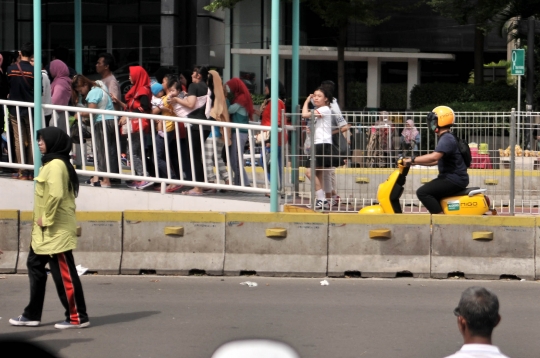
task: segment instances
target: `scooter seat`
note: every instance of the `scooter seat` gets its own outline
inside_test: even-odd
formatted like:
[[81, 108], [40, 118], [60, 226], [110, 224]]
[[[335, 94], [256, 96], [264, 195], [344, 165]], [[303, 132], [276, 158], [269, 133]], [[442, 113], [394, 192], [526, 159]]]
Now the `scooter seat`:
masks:
[[457, 193], [456, 193], [451, 196], [461, 196], [468, 195], [470, 191], [482, 189], [479, 187], [468, 187], [470, 188], [466, 188]]

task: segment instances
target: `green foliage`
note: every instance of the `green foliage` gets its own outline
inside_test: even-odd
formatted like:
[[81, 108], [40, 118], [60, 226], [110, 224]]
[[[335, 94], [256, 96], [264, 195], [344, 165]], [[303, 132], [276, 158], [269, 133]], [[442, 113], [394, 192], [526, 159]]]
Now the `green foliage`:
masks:
[[214, 12], [221, 9], [230, 8], [232, 8], [239, 2], [243, 0], [214, 0], [208, 5], [203, 7], [203, 9], [208, 10], [206, 11]]
[[[473, 102], [452, 102], [443, 104], [448, 106], [457, 112], [507, 112], [511, 111], [511, 108], [516, 108], [516, 101], [508, 101], [501, 101], [495, 102], [491, 101]], [[433, 110], [438, 104], [431, 104], [418, 108], [413, 109], [416, 111], [424, 111], [428, 112]]]
[[443, 16], [448, 18], [452, 18], [460, 24], [474, 23], [485, 32], [489, 31], [494, 24], [490, 21], [501, 11], [507, 6], [509, 0], [478, 0], [474, 1], [466, 0], [431, 0], [427, 2], [434, 10]]
[[[396, 84], [381, 84], [381, 108], [387, 110], [405, 110], [407, 107], [407, 88], [405, 83], [400, 83]], [[346, 102], [347, 108], [356, 109], [362, 109], [366, 107], [367, 95], [367, 87], [366, 83], [360, 82], [349, 82], [347, 86], [347, 93]]]
[[411, 90], [411, 108], [414, 110], [419, 110], [423, 108], [432, 108], [438, 105], [447, 105], [453, 103], [492, 102], [493, 106], [497, 106], [496, 102], [506, 102], [511, 101], [515, 104], [517, 100], [517, 89], [512, 86], [508, 86], [504, 83], [496, 82], [479, 86], [475, 86], [464, 84], [442, 83], [432, 83], [417, 85]]
[[261, 94], [251, 94], [252, 100], [254, 105], [261, 105], [264, 101], [265, 99], [265, 95]]

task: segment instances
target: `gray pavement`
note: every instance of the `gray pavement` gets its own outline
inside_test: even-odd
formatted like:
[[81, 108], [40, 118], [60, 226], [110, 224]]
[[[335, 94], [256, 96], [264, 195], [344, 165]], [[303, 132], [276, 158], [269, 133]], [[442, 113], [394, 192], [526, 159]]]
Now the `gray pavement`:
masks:
[[[53, 353], [65, 358], [104, 357], [210, 357], [213, 351], [225, 341], [248, 338], [271, 338], [289, 343], [304, 357], [444, 357], [458, 350], [462, 343], [452, 312], [463, 290], [473, 284], [492, 288], [500, 298], [502, 320], [494, 335], [494, 342], [509, 357], [538, 357], [540, 350], [538, 336], [540, 329], [540, 283], [527, 281], [434, 280], [402, 278], [398, 279], [327, 279], [330, 286], [320, 286], [321, 279], [305, 279], [248, 277], [96, 276], [82, 276], [91, 324], [87, 329], [60, 331], [54, 329], [54, 323], [63, 320], [63, 309], [56, 295], [53, 282], [49, 280], [41, 327], [11, 327], [7, 319], [20, 315], [28, 299], [28, 281], [25, 275], [0, 275], [0, 322], [0, 338], [21, 338], [45, 344]], [[238, 283], [249, 280], [257, 282], [258, 286], [251, 289]]]

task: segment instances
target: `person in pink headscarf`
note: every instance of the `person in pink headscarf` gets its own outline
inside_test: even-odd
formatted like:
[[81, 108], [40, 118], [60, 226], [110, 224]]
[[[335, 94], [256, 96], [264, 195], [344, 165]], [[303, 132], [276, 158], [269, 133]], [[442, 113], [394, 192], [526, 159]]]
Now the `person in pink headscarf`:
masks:
[[[53, 105], [67, 106], [72, 95], [71, 88], [71, 84], [72, 80], [69, 76], [69, 70], [66, 64], [60, 60], [53, 60], [50, 64], [50, 73], [53, 80], [51, 84], [51, 101]], [[57, 111], [57, 117], [55, 122], [54, 116], [50, 125], [58, 127], [67, 132], [67, 125], [64, 111]]]
[[413, 156], [414, 152], [418, 151], [418, 145], [420, 141], [420, 135], [418, 130], [415, 125], [414, 121], [411, 119], [406, 120], [406, 126], [403, 130], [401, 134], [400, 141], [402, 153], [403, 156]]

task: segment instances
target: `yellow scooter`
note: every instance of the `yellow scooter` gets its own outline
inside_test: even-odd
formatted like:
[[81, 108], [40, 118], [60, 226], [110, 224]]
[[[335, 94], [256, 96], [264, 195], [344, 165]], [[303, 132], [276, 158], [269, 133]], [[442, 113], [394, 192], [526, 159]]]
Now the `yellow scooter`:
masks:
[[[399, 200], [404, 190], [404, 187], [410, 167], [404, 165], [401, 157], [398, 161], [398, 168], [389, 176], [387, 180], [379, 185], [377, 195], [378, 205], [373, 205], [362, 208], [358, 214], [402, 214], [402, 209]], [[440, 203], [444, 213], [448, 215], [483, 215], [490, 211], [493, 216], [497, 214], [496, 209], [490, 208], [491, 204], [489, 198], [483, 193], [488, 189], [483, 189], [476, 187], [470, 187], [452, 196], [441, 199]]]

